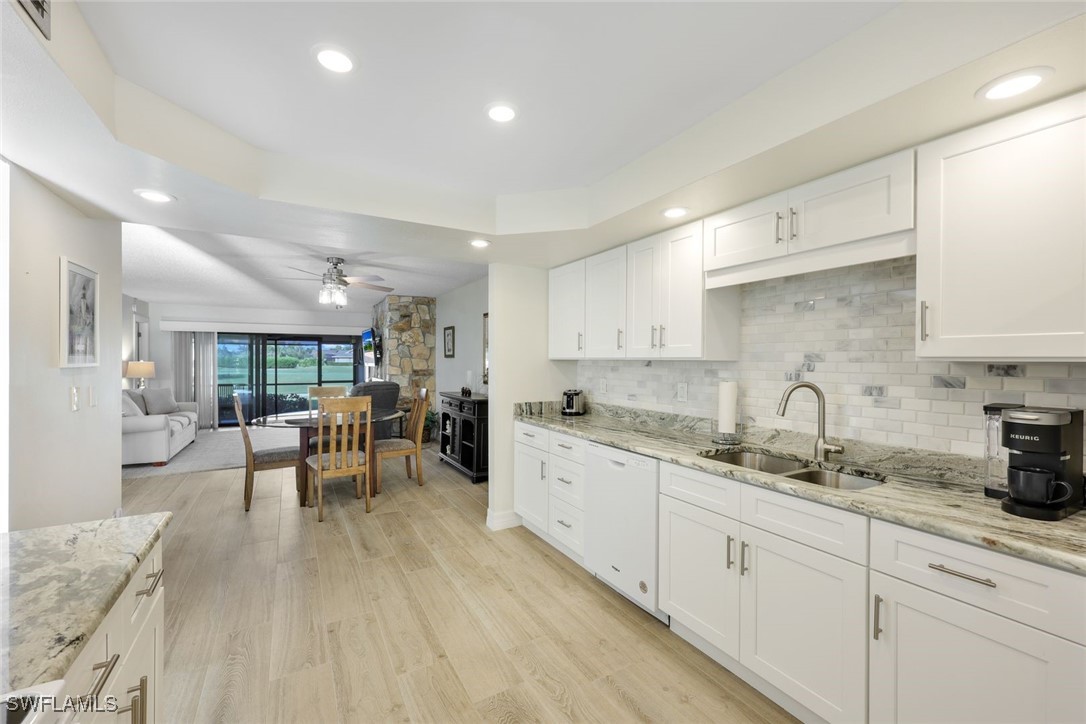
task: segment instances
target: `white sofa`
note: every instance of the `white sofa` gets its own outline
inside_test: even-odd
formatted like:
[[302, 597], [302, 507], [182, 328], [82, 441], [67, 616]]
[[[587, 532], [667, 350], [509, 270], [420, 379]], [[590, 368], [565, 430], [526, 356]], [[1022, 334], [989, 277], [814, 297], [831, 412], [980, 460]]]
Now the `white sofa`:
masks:
[[[149, 410], [141, 390], [126, 389], [122, 392], [133, 404], [122, 403], [122, 464], [152, 463], [163, 466], [181, 450], [196, 439], [198, 424], [198, 405], [193, 402], [178, 402], [166, 407], [177, 406], [175, 411], [154, 415], [155, 407], [153, 403]], [[172, 392], [169, 397], [172, 403]], [[154, 394], [162, 394], [156, 390]]]

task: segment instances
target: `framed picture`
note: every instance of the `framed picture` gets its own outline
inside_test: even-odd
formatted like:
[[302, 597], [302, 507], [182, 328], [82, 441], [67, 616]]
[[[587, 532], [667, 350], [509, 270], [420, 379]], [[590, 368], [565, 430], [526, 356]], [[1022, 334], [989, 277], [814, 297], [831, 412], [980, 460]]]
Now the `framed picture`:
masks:
[[451, 358], [455, 357], [455, 326], [450, 326], [448, 327], [444, 327], [444, 358]]
[[97, 272], [70, 261], [67, 257], [60, 257], [60, 367], [89, 367], [99, 365], [99, 289]]

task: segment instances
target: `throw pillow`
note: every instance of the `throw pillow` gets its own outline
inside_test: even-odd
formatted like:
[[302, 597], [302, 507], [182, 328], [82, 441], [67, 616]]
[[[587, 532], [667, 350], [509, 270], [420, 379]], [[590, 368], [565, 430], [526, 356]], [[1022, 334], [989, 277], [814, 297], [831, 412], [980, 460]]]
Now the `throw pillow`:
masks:
[[168, 388], [148, 388], [143, 391], [143, 396], [146, 406], [148, 414], [166, 414], [179, 411], [179, 407], [174, 397], [173, 391]]
[[144, 412], [139, 407], [129, 394], [122, 394], [121, 407], [121, 412], [123, 417], [134, 416], [143, 416]]
[[141, 390], [135, 389], [126, 389], [122, 392], [136, 404], [142, 414], [147, 415], [147, 410], [144, 398]]

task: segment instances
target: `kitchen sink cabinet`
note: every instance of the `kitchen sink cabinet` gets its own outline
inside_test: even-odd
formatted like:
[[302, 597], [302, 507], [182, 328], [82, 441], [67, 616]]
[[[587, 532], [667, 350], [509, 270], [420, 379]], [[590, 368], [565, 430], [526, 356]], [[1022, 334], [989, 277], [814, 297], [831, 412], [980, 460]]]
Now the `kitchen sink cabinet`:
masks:
[[[911, 252], [912, 239], [883, 240], [858, 246], [841, 247], [848, 243], [875, 239], [914, 228], [914, 155], [911, 149], [862, 164], [773, 195], [756, 200], [704, 219], [704, 266], [710, 287], [723, 286], [899, 256]], [[823, 252], [830, 247], [840, 247], [831, 253]], [[738, 272], [733, 269], [751, 264]]]
[[1086, 648], [921, 587], [872, 571], [870, 579], [872, 602], [870, 620], [870, 720], [874, 722], [1086, 722], [1086, 698], [1082, 689], [1086, 674]]
[[550, 270], [548, 289], [548, 337], [549, 359], [584, 359], [585, 307], [585, 260], [582, 259]]
[[627, 257], [625, 247], [620, 247], [585, 259], [585, 301], [584, 308], [585, 330], [585, 358], [613, 359], [626, 357], [623, 338], [626, 322], [626, 303]]
[[1086, 359], [1086, 215], [1083, 211], [1086, 185], [1086, 96], [1080, 93], [1049, 104], [928, 143], [918, 149], [917, 188], [917, 298], [916, 357], [985, 360]]
[[550, 496], [547, 475], [548, 454], [546, 450], [518, 442], [513, 445], [515, 449], [514, 464], [514, 511], [525, 521], [542, 530], [547, 530], [549, 526], [549, 500]]

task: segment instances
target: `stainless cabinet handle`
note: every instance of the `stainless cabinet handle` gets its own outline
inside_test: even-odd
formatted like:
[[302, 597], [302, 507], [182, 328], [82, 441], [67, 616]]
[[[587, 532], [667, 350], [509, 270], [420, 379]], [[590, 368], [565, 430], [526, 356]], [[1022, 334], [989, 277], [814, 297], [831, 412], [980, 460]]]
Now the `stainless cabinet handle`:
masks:
[[783, 218], [782, 214], [779, 212], [775, 212], [775, 243], [779, 244], [783, 242], [783, 237], [781, 231], [781, 226]]
[[873, 627], [873, 639], [877, 641], [879, 640], [879, 636], [883, 631], [880, 625], [880, 617], [881, 605], [884, 599], [880, 596], [876, 594], [874, 598]]
[[927, 302], [922, 300], [920, 308], [920, 340], [925, 342], [928, 337], [927, 319], [929, 306]]
[[82, 697], [83, 701], [92, 701], [100, 695], [120, 658], [119, 654], [114, 654], [108, 660], [93, 665], [91, 670], [101, 672], [93, 684], [90, 692], [86, 696]]
[[949, 568], [941, 564], [929, 563], [928, 566], [931, 569], [970, 581], [991, 588], [996, 588], [997, 584], [990, 579], [983, 579], [961, 572]]
[[746, 563], [746, 558], [747, 550], [749, 546], [745, 541], [741, 543], [740, 570], [741, 575], [744, 575], [749, 569]]
[[790, 229], [790, 233], [789, 238], [795, 240], [798, 236], [798, 215], [797, 211], [794, 207], [790, 207], [790, 221], [789, 225]]
[[572, 485], [572, 481], [565, 479], [561, 477], [557, 477], [558, 481], [568, 485]]
[[132, 702], [133, 708], [139, 712], [139, 724], [145, 724], [147, 721], [147, 692], [148, 676], [141, 676], [139, 686], [131, 687], [127, 690], [128, 695], [139, 694]]
[[132, 698], [129, 705], [118, 709], [114, 712], [119, 715], [129, 713], [131, 724], [143, 724], [141, 717], [141, 711], [145, 709], [145, 704], [143, 698], [137, 695]]
[[542, 461], [540, 463], [541, 470], [540, 474], [540, 478], [541, 480], [545, 480], [546, 476], [545, 471], [545, 467], [546, 463]]
[[651, 328], [651, 348], [657, 348], [656, 338], [657, 328], [654, 324]]
[[726, 569], [730, 569], [734, 566], [733, 553], [733, 548], [734, 538], [729, 535], [726, 539]]
[[665, 346], [665, 328], [662, 324], [660, 327], [660, 346], [661, 348]]
[[617, 349], [622, 349], [622, 330], [618, 328], [617, 333]]
[[157, 573], [151, 574], [147, 574], [147, 578], [153, 579], [151, 583], [147, 588], [140, 590], [135, 593], [136, 597], [143, 596], [151, 597], [157, 588], [162, 578], [165, 569], [160, 569]]
[[522, 432], [522, 435], [526, 437], [533, 438], [535, 437], [535, 434], [526, 432]]
[[578, 332], [578, 338], [577, 347], [578, 351], [582, 351], [583, 349], [583, 334], [582, 332]]
[[612, 563], [610, 566], [615, 572], [621, 572], [621, 570], [613, 565]]
[[561, 443], [557, 443], [558, 447], [569, 450], [573, 449], [572, 448], [572, 446], [567, 444]]
[[561, 525], [567, 528], [567, 529], [572, 528], [572, 525], [565, 522], [564, 520], [558, 519], [557, 522]]

